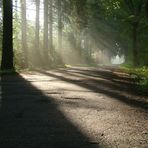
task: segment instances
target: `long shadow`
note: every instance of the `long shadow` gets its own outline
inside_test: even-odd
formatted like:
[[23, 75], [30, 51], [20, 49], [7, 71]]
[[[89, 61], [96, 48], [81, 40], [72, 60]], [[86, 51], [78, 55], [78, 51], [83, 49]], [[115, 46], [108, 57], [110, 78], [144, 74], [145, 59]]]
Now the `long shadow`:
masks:
[[19, 75], [14, 76], [2, 76], [1, 84], [0, 117], [0, 148], [94, 148], [101, 147], [98, 143], [94, 143], [76, 126], [68, 119], [64, 115], [58, 108], [58, 104], [54, 100], [54, 98], [45, 96], [42, 92], [33, 86], [27, 81]]
[[[52, 73], [43, 71], [37, 71], [39, 72], [48, 76], [49, 76], [60, 79], [60, 80], [75, 84], [82, 87], [86, 88], [96, 93], [101, 93], [106, 95], [114, 99], [122, 101], [122, 102], [127, 104], [128, 105], [144, 109], [148, 109], [148, 103], [145, 101], [132, 98], [127, 97], [121, 94], [122, 93], [118, 93], [115, 91], [113, 91], [107, 88], [106, 90], [106, 87], [102, 88], [101, 83], [97, 83], [94, 81], [86, 82], [88, 81], [83, 81], [83, 80], [81, 81], [73, 80], [69, 78], [67, 78], [63, 76], [56, 75]], [[103, 85], [103, 82], [102, 83]]]
[[[140, 96], [144, 97], [142, 96], [148, 96], [148, 92], [145, 91], [145, 92], [140, 91], [138, 86], [135, 81], [135, 79], [130, 77], [126, 77], [120, 76], [116, 74], [112, 71], [100, 70], [86, 70], [85, 68], [85, 70], [77, 68], [72, 69], [72, 67], [69, 71], [69, 69], [67, 70], [63, 70], [63, 73], [70, 74], [68, 75], [82, 77], [84, 78], [84, 76], [88, 77], [101, 78], [107, 80], [106, 82], [102, 80], [94, 80], [90, 78], [93, 83], [93, 81], [97, 82], [103, 86], [105, 86], [111, 88], [115, 90], [123, 91], [129, 94], [131, 94]], [[112, 83], [107, 82], [108, 80], [112, 82]], [[115, 71], [117, 71], [116, 69]], [[83, 76], [80, 76], [81, 75]]]
[[[98, 77], [105, 79], [110, 80], [114, 82], [127, 85], [127, 84], [129, 85], [135, 82], [135, 79], [128, 77], [123, 77], [116, 74], [112, 71], [110, 70], [104, 70], [106, 69], [102, 70], [104, 69], [98, 70], [86, 70], [86, 69], [84, 70], [76, 68], [75, 68], [71, 70], [75, 70], [74, 73], [85, 75], [87, 76]], [[118, 81], [119, 80], [121, 81]]]
[[[95, 83], [100, 85], [109, 89], [121, 91], [126, 93], [140, 96], [148, 96], [147, 92], [143, 93], [138, 90], [138, 85], [136, 84], [134, 79], [130, 78], [124, 78], [117, 75], [110, 73], [112, 72], [105, 72], [106, 75], [106, 73], [108, 74], [108, 78], [107, 76], [103, 76], [103, 73], [101, 76], [102, 71], [100, 74], [96, 74], [98, 75], [92, 73], [92, 70], [91, 73], [87, 71], [82, 72], [78, 71], [72, 71], [66, 70], [62, 70], [63, 75], [64, 74], [68, 74], [67, 75], [81, 78], [86, 80], [89, 81], [93, 82], [95, 85]], [[101, 78], [102, 80], [97, 79], [97, 78]], [[101, 72], [99, 71], [97, 71], [97, 73]], [[105, 81], [106, 80], [108, 81]]]

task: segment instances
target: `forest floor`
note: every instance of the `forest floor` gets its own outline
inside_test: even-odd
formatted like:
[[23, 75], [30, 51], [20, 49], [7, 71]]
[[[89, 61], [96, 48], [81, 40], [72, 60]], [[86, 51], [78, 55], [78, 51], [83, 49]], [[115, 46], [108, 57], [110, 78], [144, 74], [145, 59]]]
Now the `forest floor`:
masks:
[[148, 97], [146, 93], [144, 94], [138, 91], [137, 86], [132, 78], [127, 74], [115, 68], [96, 68], [74, 67], [72, 68], [68, 68], [48, 71], [40, 70], [33, 72], [26, 72], [16, 75], [12, 75], [2, 76], [0, 84], [1, 86], [0, 90], [1, 94], [0, 101], [0, 148], [106, 148], [113, 148], [117, 147], [122, 148], [148, 148]]

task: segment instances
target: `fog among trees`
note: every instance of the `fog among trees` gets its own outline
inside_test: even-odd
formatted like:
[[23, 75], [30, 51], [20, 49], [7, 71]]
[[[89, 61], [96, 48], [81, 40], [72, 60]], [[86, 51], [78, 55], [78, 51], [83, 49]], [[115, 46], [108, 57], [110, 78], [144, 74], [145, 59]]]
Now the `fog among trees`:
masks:
[[125, 62], [127, 64], [137, 66], [148, 66], [148, 46], [147, 42], [148, 34], [148, 0], [113, 0], [109, 1], [105, 0], [38, 0], [13, 0], [11, 1], [7, 0], [3, 1], [3, 6], [1, 0], [0, 17], [0, 47], [2, 63], [1, 64], [2, 69], [19, 68], [48, 68], [67, 65], [97, 65], [101, 64], [106, 65], [114, 64], [113, 59], [119, 58], [117, 64]]

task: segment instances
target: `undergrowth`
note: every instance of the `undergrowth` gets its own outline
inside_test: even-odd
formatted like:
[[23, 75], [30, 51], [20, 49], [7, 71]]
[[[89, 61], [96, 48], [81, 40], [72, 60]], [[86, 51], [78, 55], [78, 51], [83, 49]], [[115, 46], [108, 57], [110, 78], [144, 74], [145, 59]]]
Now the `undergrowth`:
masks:
[[148, 67], [144, 67], [146, 66], [136, 68], [129, 66], [131, 67], [125, 66], [121, 66], [124, 70], [126, 72], [130, 74], [132, 78], [134, 78], [136, 81], [138, 85], [140, 90], [146, 92], [148, 92]]

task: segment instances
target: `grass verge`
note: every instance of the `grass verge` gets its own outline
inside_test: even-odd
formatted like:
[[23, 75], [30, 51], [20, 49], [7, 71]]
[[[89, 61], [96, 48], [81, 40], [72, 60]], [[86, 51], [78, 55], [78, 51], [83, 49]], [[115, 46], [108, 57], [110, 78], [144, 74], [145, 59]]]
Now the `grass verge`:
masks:
[[121, 67], [125, 72], [129, 73], [131, 77], [135, 79], [138, 85], [138, 87], [140, 90], [140, 91], [148, 93], [148, 67], [141, 67], [137, 68], [125, 66], [121, 66]]

